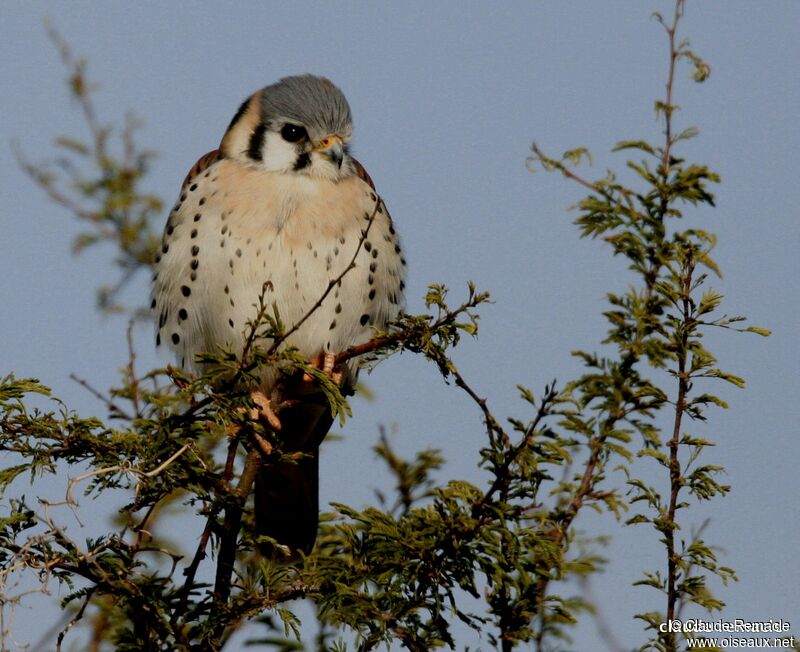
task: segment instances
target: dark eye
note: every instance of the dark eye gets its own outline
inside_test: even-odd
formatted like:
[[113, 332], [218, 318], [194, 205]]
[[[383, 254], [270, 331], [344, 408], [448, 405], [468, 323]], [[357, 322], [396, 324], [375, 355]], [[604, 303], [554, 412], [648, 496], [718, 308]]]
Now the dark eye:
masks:
[[305, 128], [302, 126], [286, 123], [281, 130], [281, 137], [288, 142], [298, 142], [307, 138], [308, 136]]

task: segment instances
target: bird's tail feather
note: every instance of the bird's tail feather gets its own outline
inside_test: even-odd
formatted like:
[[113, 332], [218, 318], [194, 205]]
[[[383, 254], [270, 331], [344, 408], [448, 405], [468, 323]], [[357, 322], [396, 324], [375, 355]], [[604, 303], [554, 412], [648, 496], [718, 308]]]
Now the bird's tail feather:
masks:
[[[258, 474], [255, 484], [255, 521], [257, 534], [274, 539], [278, 544], [289, 547], [292, 558], [296, 558], [299, 551], [308, 554], [314, 546], [317, 533], [319, 509], [319, 447], [332, 424], [333, 419], [327, 398], [321, 392], [305, 396], [298, 404], [281, 411], [280, 418], [282, 426], [280, 434], [284, 453], [301, 452], [297, 459], [265, 464]], [[270, 546], [264, 545], [260, 551], [266, 556], [281, 558]]]

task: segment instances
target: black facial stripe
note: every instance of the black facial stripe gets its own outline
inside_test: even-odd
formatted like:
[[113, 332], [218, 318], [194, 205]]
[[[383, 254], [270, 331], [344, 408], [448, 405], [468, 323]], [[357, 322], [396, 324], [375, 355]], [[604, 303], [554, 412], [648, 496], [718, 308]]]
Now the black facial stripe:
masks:
[[310, 157], [309, 153], [305, 152], [299, 155], [294, 166], [294, 171], [300, 170], [306, 167], [310, 164]]
[[249, 140], [247, 154], [249, 158], [260, 162], [263, 158], [262, 148], [264, 139], [264, 135], [267, 129], [267, 124], [261, 122], [253, 131]]
[[242, 103], [233, 117], [226, 131], [229, 131], [243, 116], [247, 109], [250, 99], [249, 97]]

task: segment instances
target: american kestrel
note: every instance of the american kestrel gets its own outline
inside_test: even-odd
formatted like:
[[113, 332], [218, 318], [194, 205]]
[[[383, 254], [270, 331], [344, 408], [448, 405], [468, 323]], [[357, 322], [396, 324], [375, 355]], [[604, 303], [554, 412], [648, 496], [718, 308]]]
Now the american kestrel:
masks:
[[[158, 326], [157, 345], [170, 345], [184, 369], [203, 371], [195, 356], [227, 345], [239, 354], [263, 293], [265, 305], [276, 307], [286, 333], [302, 322], [286, 341], [321, 366], [349, 347], [368, 341], [398, 315], [403, 303], [405, 262], [393, 223], [367, 172], [348, 152], [353, 127], [350, 108], [342, 92], [328, 79], [311, 75], [289, 76], [256, 92], [241, 105], [229, 125], [218, 148], [199, 159], [186, 178], [168, 219], [154, 277], [152, 307]], [[318, 447], [333, 422], [330, 409], [320, 389], [304, 378], [284, 379], [276, 372], [264, 374], [259, 391], [270, 398], [278, 385], [294, 384], [297, 406], [280, 411], [282, 449], [307, 453], [297, 464], [275, 463], [263, 467], [256, 482], [255, 504], [257, 531], [291, 548], [308, 552], [314, 545], [318, 522]], [[346, 393], [355, 385], [356, 365], [352, 361], [334, 373]], [[258, 343], [268, 349], [272, 340]]]

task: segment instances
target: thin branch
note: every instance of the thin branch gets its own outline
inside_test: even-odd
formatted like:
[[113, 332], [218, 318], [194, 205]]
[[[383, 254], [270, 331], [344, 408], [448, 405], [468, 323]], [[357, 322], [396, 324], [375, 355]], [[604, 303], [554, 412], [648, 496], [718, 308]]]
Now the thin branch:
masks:
[[380, 208], [383, 203], [381, 199], [376, 193], [375, 206], [371, 214], [368, 219], [366, 228], [362, 230], [362, 234], [358, 242], [354, 253], [349, 263], [340, 274], [330, 280], [327, 287], [320, 297], [310, 308], [301, 319], [300, 319], [287, 331], [275, 338], [271, 346], [267, 351], [267, 356], [275, 353], [281, 344], [286, 341], [289, 337], [299, 330], [300, 328], [315, 311], [320, 308], [326, 298], [342, 280], [346, 274], [356, 267], [356, 261]]
[[231, 583], [231, 577], [234, 567], [238, 536], [240, 530], [243, 505], [250, 492], [256, 476], [262, 465], [262, 454], [258, 451], [252, 448], [248, 453], [243, 470], [236, 488], [230, 495], [230, 501], [226, 508], [226, 512], [220, 546], [214, 591], [216, 602], [225, 603], [230, 595]]
[[[206, 556], [206, 550], [214, 522], [222, 506], [221, 498], [217, 497], [208, 517], [205, 526], [198, 543], [195, 554], [190, 564], [184, 572], [186, 578], [179, 594], [179, 601], [171, 619], [171, 624], [174, 628], [179, 618], [185, 610], [189, 595], [194, 585], [195, 578], [201, 562]], [[220, 484], [226, 488], [233, 476], [234, 465], [239, 442], [238, 437], [232, 437], [229, 444], [225, 467]]]
[[132, 417], [112, 400], [104, 395], [93, 387], [85, 380], [72, 373], [69, 376], [70, 379], [76, 382], [98, 399], [105, 404], [109, 412], [110, 418], [115, 418], [132, 421]]

